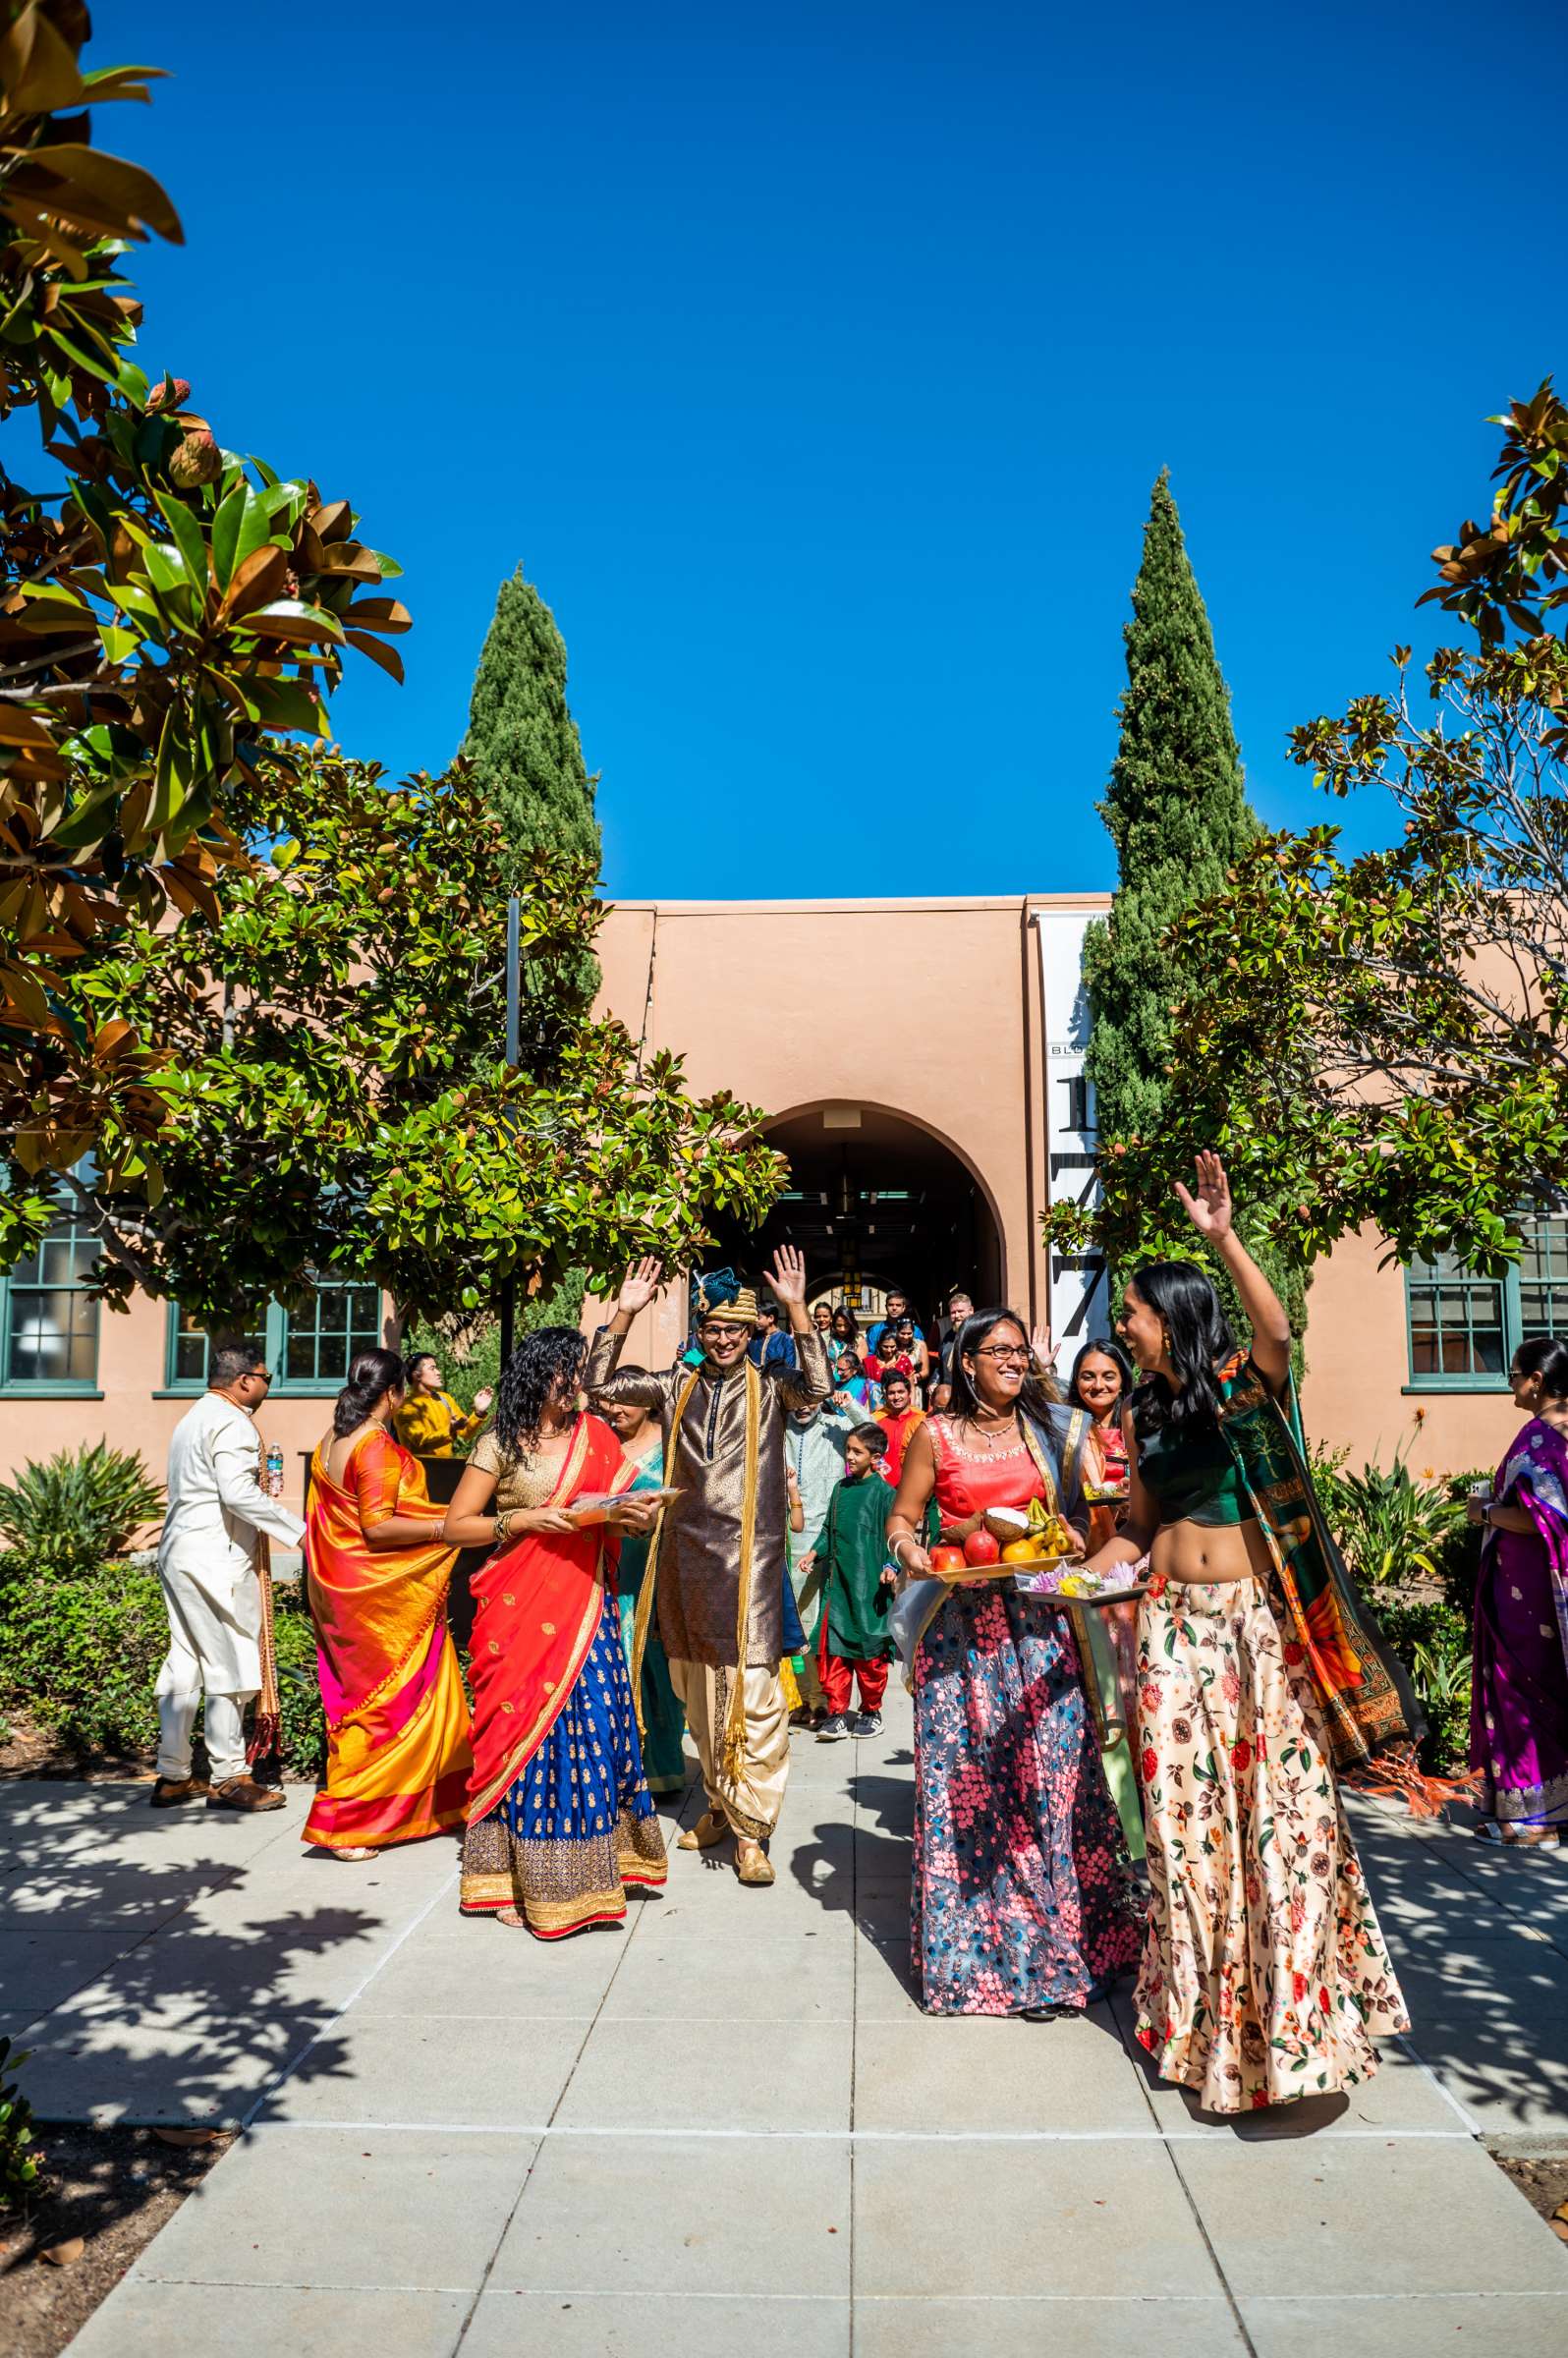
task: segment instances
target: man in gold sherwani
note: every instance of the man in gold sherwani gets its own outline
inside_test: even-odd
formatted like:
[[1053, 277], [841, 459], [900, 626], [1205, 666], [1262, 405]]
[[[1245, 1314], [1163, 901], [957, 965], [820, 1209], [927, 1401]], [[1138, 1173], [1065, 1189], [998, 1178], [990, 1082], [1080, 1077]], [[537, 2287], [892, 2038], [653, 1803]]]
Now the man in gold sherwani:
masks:
[[788, 1247], [776, 1257], [770, 1284], [788, 1317], [799, 1364], [795, 1371], [754, 1368], [746, 1349], [757, 1322], [755, 1292], [704, 1309], [698, 1329], [703, 1361], [655, 1374], [615, 1371], [626, 1332], [658, 1291], [658, 1264], [644, 1261], [627, 1277], [610, 1322], [593, 1339], [584, 1386], [596, 1402], [636, 1404], [660, 1414], [664, 1443], [664, 1483], [678, 1492], [664, 1510], [640, 1601], [634, 1692], [638, 1691], [642, 1647], [652, 1612], [700, 1761], [708, 1808], [678, 1846], [703, 1849], [735, 1833], [738, 1878], [747, 1884], [770, 1884], [775, 1875], [762, 1847], [777, 1823], [789, 1769], [788, 1709], [780, 1676], [788, 1508], [784, 1441], [790, 1412], [826, 1398], [831, 1384], [823, 1343], [805, 1310], [805, 1261]]

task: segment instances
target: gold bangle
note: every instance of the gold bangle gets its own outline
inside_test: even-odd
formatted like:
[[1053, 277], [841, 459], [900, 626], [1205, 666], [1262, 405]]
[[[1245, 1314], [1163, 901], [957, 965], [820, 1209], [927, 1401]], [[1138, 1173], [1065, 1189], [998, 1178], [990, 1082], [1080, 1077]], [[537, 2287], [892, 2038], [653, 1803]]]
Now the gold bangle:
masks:
[[494, 1518], [493, 1537], [494, 1544], [501, 1544], [509, 1539], [514, 1509], [499, 1514]]

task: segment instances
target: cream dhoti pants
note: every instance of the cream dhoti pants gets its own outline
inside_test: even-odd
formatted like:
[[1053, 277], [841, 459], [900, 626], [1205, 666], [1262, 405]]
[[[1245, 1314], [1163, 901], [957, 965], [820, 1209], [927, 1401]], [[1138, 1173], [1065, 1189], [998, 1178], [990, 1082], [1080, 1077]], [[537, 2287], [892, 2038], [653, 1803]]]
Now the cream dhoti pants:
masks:
[[260, 1686], [259, 1631], [262, 1605], [254, 1564], [234, 1566], [215, 1547], [209, 1556], [160, 1564], [159, 1569], [170, 1629], [170, 1647], [154, 1685], [160, 1729], [158, 1776], [183, 1782], [192, 1771], [192, 1736], [196, 1716], [205, 1695], [204, 1730], [212, 1782], [218, 1785], [247, 1774], [244, 1714]]
[[[753, 1666], [742, 1670], [672, 1658], [668, 1663], [672, 1686], [686, 1712], [688, 1726], [698, 1751], [708, 1807], [727, 1820], [737, 1834], [762, 1841], [774, 1830], [780, 1814], [788, 1775], [790, 1745], [788, 1708], [778, 1670]], [[740, 1762], [734, 1775], [725, 1772], [723, 1759], [725, 1730], [737, 1675], [745, 1680], [745, 1732]]]

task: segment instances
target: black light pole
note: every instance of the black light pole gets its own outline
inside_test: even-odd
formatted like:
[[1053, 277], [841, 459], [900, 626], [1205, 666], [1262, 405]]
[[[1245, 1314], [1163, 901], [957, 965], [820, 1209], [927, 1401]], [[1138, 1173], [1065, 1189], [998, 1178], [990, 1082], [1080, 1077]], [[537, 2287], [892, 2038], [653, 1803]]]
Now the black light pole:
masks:
[[[521, 1059], [521, 926], [519, 899], [512, 895], [507, 906], [506, 954], [506, 1033], [505, 1053], [508, 1066], [515, 1070]], [[509, 1275], [500, 1288], [498, 1304], [500, 1367], [503, 1373], [513, 1353], [515, 1341], [515, 1279]]]

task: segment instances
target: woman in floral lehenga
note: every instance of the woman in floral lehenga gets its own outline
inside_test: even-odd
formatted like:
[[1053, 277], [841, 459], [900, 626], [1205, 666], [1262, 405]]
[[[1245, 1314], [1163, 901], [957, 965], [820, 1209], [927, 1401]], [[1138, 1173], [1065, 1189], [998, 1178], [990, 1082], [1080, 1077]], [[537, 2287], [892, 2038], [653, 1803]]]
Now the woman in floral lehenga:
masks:
[[[922, 2004], [928, 2013], [1021, 2014], [1035, 2018], [1083, 2009], [1137, 1959], [1140, 1931], [1121, 1835], [1096, 1746], [1074, 1639], [1065, 1616], [1007, 1578], [937, 1588], [913, 1647], [916, 1810], [912, 1894], [912, 1951]], [[1074, 1513], [1076, 1496], [1061, 1497], [1046, 1421], [1048, 1402], [1031, 1379], [1032, 1353], [1022, 1325], [1009, 1312], [991, 1311], [966, 1320], [952, 1357], [950, 1413], [927, 1418], [912, 1434], [887, 1534], [901, 1572], [922, 1580], [932, 1568], [918, 1536], [933, 1495], [944, 1538], [968, 1537], [993, 1509], [1026, 1507], [1033, 1498]]]
[[1524, 1342], [1509, 1371], [1516, 1405], [1531, 1413], [1498, 1469], [1492, 1502], [1471, 1504], [1471, 1518], [1487, 1526], [1476, 1595], [1470, 1765], [1482, 1773], [1483, 1835], [1513, 1845], [1554, 1844], [1568, 1822], [1568, 1344], [1553, 1337]]
[[1194, 1226], [1226, 1265], [1254, 1328], [1250, 1354], [1236, 1350], [1210, 1280], [1193, 1262], [1145, 1263], [1128, 1279], [1119, 1330], [1144, 1375], [1127, 1422], [1132, 1488], [1126, 1526], [1091, 1561], [1099, 1569], [1151, 1552], [1153, 1576], [1139, 1616], [1140, 1741], [1152, 1909], [1136, 1996], [1138, 2035], [1163, 2076], [1189, 2089], [1208, 2110], [1226, 2113], [1346, 2088], [1376, 2070], [1373, 2036], [1401, 2033], [1409, 2024], [1335, 1786], [1334, 1767], [1360, 1767], [1411, 1734], [1400, 1694], [1373, 1633], [1362, 1623], [1278, 1400], [1288, 1383], [1291, 1335], [1282, 1306], [1233, 1231], [1228, 1184], [1217, 1155], [1198, 1156], [1199, 1195], [1178, 1191]]
[[[495, 1551], [472, 1579], [476, 1608], [471, 1652], [475, 1767], [470, 1786], [460, 1901], [464, 1914], [490, 1915], [547, 1939], [625, 1919], [625, 1886], [662, 1887], [666, 1875], [665, 1847], [645, 1779], [618, 1613], [604, 1577], [617, 1531], [649, 1528], [655, 1503], [628, 1496], [639, 1470], [603, 1420], [576, 1409], [588, 1345], [577, 1329], [546, 1326], [528, 1337], [503, 1374], [494, 1425], [474, 1449], [447, 1515], [446, 1537], [460, 1546], [493, 1545]], [[567, 1510], [599, 1498], [609, 1501], [600, 1518], [580, 1529]]]
[[427, 1500], [423, 1469], [388, 1429], [404, 1396], [404, 1364], [397, 1355], [377, 1348], [357, 1357], [335, 1410], [333, 1427], [312, 1456], [307, 1538], [308, 1593], [317, 1634], [320, 1687], [328, 1729], [328, 1785], [313, 1801], [304, 1838], [346, 1859], [364, 1860], [386, 1845], [417, 1839], [461, 1824], [470, 1767], [469, 1712], [444, 1612], [455, 1550], [440, 1542], [443, 1508]]

